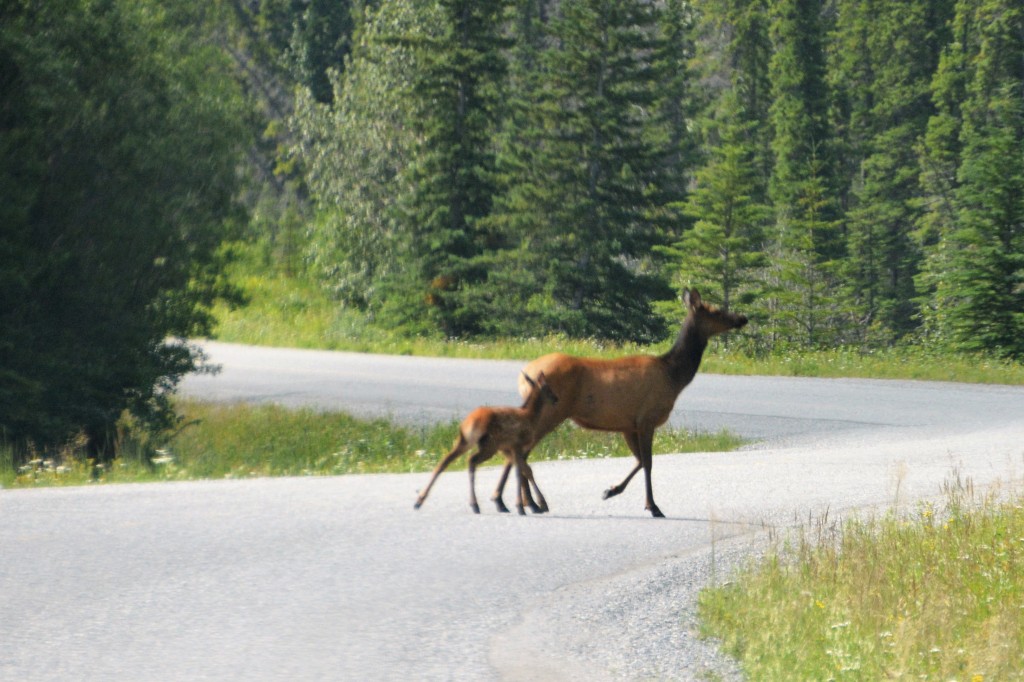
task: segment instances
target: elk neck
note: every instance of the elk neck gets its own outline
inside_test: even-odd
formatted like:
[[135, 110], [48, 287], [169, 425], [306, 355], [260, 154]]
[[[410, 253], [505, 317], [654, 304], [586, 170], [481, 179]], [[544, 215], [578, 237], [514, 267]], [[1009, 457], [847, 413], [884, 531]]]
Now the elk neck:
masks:
[[684, 322], [676, 341], [670, 350], [659, 358], [666, 363], [672, 382], [678, 386], [680, 390], [690, 383], [696, 374], [702, 359], [703, 354], [708, 344], [708, 340], [700, 333], [695, 322], [692, 317], [688, 317]]

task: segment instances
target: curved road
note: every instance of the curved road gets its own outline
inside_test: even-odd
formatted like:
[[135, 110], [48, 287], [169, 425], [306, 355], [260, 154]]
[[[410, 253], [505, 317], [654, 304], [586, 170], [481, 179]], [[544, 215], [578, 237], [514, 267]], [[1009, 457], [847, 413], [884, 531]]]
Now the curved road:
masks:
[[[711, 670], [726, 680], [738, 677], [730, 664], [694, 635], [693, 599], [702, 584], [722, 578], [730, 561], [757, 546], [765, 526], [785, 526], [873, 505], [909, 504], [940, 493], [943, 484], [956, 476], [978, 485], [1017, 480], [1024, 460], [1024, 388], [935, 383], [701, 375], [680, 396], [672, 422], [700, 429], [728, 428], [758, 442], [733, 454], [657, 455], [653, 471], [656, 497], [668, 520], [650, 519], [643, 510], [641, 483], [605, 502], [600, 492], [623, 477], [632, 463], [622, 459], [538, 463], [533, 466], [553, 512], [526, 518], [498, 514], [486, 503], [480, 516], [468, 513], [465, 473], [443, 475], [420, 512], [411, 507], [425, 474], [208, 482], [0, 492], [0, 680], [179, 680], [210, 679], [424, 680], [705, 679]], [[448, 420], [479, 404], [515, 404], [518, 362], [430, 359], [258, 348], [213, 343], [206, 345], [213, 361], [224, 365], [220, 375], [189, 377], [182, 392], [204, 398], [311, 405], [413, 421]], [[492, 488], [496, 469], [479, 474], [478, 493]]]

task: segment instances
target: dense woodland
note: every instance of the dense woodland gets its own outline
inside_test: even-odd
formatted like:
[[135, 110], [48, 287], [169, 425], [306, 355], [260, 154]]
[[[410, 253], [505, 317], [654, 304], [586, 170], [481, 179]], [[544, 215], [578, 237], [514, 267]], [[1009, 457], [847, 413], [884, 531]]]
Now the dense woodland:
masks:
[[878, 2], [873, 0], [780, 0], [495, 2], [390, 2], [362, 10], [348, 60], [327, 67], [331, 93], [300, 91], [292, 121], [296, 153], [317, 212], [308, 247], [317, 272], [345, 304], [360, 307], [385, 324], [451, 336], [564, 334], [647, 341], [663, 338], [680, 287], [697, 285], [708, 298], [751, 314], [758, 343], [767, 348], [893, 343], [908, 340], [1020, 358], [1024, 349], [1024, 8], [1008, 0]]
[[386, 328], [443, 337], [569, 335], [644, 342], [664, 339], [679, 314], [678, 293], [686, 285], [753, 318], [747, 341], [759, 350], [914, 343], [948, 351], [1024, 359], [1024, 10], [1016, 0], [655, 0], [352, 0], [47, 0], [0, 1], [0, 427], [5, 442], [53, 444], [83, 433], [96, 449], [110, 445], [123, 410], [156, 427], [174, 421], [166, 398], [182, 375], [203, 363], [183, 339], [210, 333], [213, 301], [238, 295], [222, 274], [235, 242], [259, 243], [272, 267], [320, 282], [339, 302]]

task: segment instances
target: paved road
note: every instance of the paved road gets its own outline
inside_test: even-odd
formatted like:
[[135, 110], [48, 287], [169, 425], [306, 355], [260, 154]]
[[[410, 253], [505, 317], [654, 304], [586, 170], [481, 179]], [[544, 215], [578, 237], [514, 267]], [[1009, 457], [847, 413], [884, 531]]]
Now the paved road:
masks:
[[[425, 680], [700, 679], [710, 670], [734, 679], [729, 663], [693, 635], [693, 599], [700, 586], [723, 577], [723, 566], [757, 542], [757, 530], [873, 505], [906, 504], [937, 493], [953, 474], [981, 484], [1018, 478], [1024, 461], [1024, 388], [904, 382], [699, 376], [680, 398], [673, 421], [702, 428], [727, 428], [762, 441], [736, 453], [657, 456], [654, 467], [655, 493], [667, 520], [653, 520], [644, 513], [640, 484], [605, 502], [599, 493], [630, 469], [626, 459], [537, 463], [534, 468], [553, 513], [525, 518], [467, 511], [465, 473], [445, 474], [419, 512], [411, 504], [426, 475], [388, 475], [0, 491], [0, 680], [169, 680], [224, 679]], [[513, 403], [518, 364], [288, 351], [210, 344], [212, 359], [225, 365], [220, 376], [190, 378], [185, 393], [221, 399], [263, 400], [383, 413], [405, 420], [445, 420], [481, 403]], [[478, 476], [481, 494], [494, 483], [495, 469]]]

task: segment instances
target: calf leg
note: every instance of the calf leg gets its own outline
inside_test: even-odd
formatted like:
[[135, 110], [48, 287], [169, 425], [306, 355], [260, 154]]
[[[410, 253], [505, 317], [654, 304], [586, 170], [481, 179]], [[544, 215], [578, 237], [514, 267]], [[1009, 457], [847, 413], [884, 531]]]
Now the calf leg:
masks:
[[427, 497], [431, 488], [438, 477], [449, 465], [453, 461], [462, 454], [467, 448], [467, 442], [460, 433], [452, 449], [437, 465], [426, 487], [420, 492], [415, 503], [414, 508], [419, 509]]
[[475, 477], [476, 467], [483, 462], [491, 458], [496, 451], [486, 443], [482, 442], [477, 452], [469, 458], [468, 465], [468, 471], [470, 491], [470, 506], [473, 512], [479, 514], [480, 510], [475, 493]]
[[[546, 501], [540, 489], [535, 480], [532, 469], [526, 461], [525, 454], [522, 458], [522, 467], [524, 475], [524, 492], [527, 498], [527, 502], [534, 513], [544, 513], [549, 511]], [[530, 496], [530, 486], [531, 484], [536, 496], [536, 504]]]
[[491, 499], [496, 505], [499, 512], [505, 513], [509, 513], [509, 510], [503, 501], [503, 490], [510, 472], [512, 466], [510, 462], [506, 462], [503, 469], [497, 485]]

